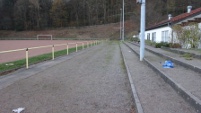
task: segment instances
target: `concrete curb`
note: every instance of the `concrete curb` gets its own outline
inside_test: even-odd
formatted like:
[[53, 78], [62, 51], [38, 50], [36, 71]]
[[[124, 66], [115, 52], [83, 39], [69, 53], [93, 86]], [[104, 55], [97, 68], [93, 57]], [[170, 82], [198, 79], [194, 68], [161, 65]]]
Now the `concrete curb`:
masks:
[[121, 53], [125, 67], [126, 67], [126, 71], [128, 76], [131, 88], [134, 101], [136, 109], [137, 109], [137, 113], [144, 113], [141, 103], [137, 94], [135, 86], [133, 82], [133, 80], [128, 67], [126, 62], [124, 54], [123, 54], [121, 46], [120, 47]]
[[[178, 84], [173, 80], [158, 69], [153, 65], [146, 59], [144, 58], [145, 63], [148, 64], [149, 67], [151, 68], [161, 76], [165, 82], [169, 84], [180, 96], [184, 98], [184, 100], [185, 100], [194, 108], [195, 108], [197, 113], [201, 113], [201, 100], [196, 97], [193, 95], [188, 91], [184, 88]], [[125, 43], [123, 43], [127, 46], [136, 54], [139, 56], [140, 55], [126, 44]]]
[[[172, 60], [173, 62], [184, 67], [192, 70], [196, 72], [201, 73], [201, 68], [188, 64], [178, 60], [166, 55], [156, 52], [147, 48], [145, 48], [146, 50], [161, 57]], [[132, 43], [133, 44], [137, 46], [139, 46], [139, 45]]]

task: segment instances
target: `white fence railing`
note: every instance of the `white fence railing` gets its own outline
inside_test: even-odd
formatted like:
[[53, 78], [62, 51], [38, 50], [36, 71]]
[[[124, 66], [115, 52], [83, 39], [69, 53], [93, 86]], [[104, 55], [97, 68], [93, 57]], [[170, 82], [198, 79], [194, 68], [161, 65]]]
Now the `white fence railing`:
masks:
[[0, 51], [0, 54], [4, 54], [9, 53], [21, 51], [26, 51], [25, 57], [26, 59], [26, 67], [28, 70], [29, 66], [29, 50], [39, 49], [44, 48], [52, 48], [52, 53], [51, 51], [52, 55], [52, 60], [56, 59], [55, 58], [55, 47], [64, 46], [66, 46], [66, 53], [68, 56], [69, 52], [69, 45], [75, 45], [75, 49], [77, 49], [74, 51], [78, 52], [78, 45], [81, 44], [83, 50], [84, 48], [85, 50], [85, 46], [86, 44], [87, 48], [94, 45], [99, 45], [97, 44], [101, 43], [101, 41], [96, 40], [94, 41], [86, 41], [73, 43], [59, 44], [51, 45], [41, 46], [26, 48], [19, 49], [13, 50], [4, 51]]

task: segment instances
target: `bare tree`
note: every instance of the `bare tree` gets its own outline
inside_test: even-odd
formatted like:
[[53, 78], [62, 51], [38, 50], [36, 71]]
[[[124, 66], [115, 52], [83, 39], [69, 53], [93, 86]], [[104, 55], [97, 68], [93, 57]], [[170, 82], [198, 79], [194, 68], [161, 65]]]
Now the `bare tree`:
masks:
[[53, 21], [53, 25], [56, 27], [64, 27], [66, 25], [67, 21], [67, 10], [65, 6], [65, 2], [62, 0], [54, 0], [52, 6], [51, 11], [50, 13]]
[[34, 7], [33, 8], [35, 9], [33, 9], [36, 16], [36, 18], [35, 16], [36, 21], [37, 25], [36, 23], [38, 29], [39, 27], [40, 29], [40, 18], [41, 20], [40, 15], [40, 7], [39, 0], [29, 0], [29, 1]]
[[29, 2], [26, 0], [18, 0], [15, 5], [14, 8], [14, 14], [15, 26], [16, 30], [27, 30], [28, 28], [28, 20], [27, 16], [28, 12], [28, 8]]

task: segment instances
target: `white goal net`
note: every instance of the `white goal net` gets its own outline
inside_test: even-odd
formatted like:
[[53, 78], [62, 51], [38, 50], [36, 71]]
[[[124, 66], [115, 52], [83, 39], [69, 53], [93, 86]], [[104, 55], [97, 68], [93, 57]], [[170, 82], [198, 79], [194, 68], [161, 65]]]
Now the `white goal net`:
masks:
[[51, 35], [39, 34], [41, 35], [37, 35], [37, 40], [53, 40], [52, 35]]

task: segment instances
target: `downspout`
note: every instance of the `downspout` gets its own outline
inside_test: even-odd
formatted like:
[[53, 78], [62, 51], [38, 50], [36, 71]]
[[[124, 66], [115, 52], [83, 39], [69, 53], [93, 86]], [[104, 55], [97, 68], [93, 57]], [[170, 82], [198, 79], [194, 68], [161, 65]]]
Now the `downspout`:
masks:
[[173, 44], [174, 43], [173, 39], [174, 41], [173, 36], [173, 31], [171, 22], [168, 22], [168, 27], [170, 27], [171, 31], [170, 29], [171, 35], [171, 41], [169, 41]]
[[172, 28], [171, 29], [170, 33], [171, 31], [171, 41], [169, 42], [174, 43], [173, 40], [173, 33], [171, 20], [172, 16], [170, 13], [168, 16], [168, 21], [169, 19], [168, 23], [168, 27]]

